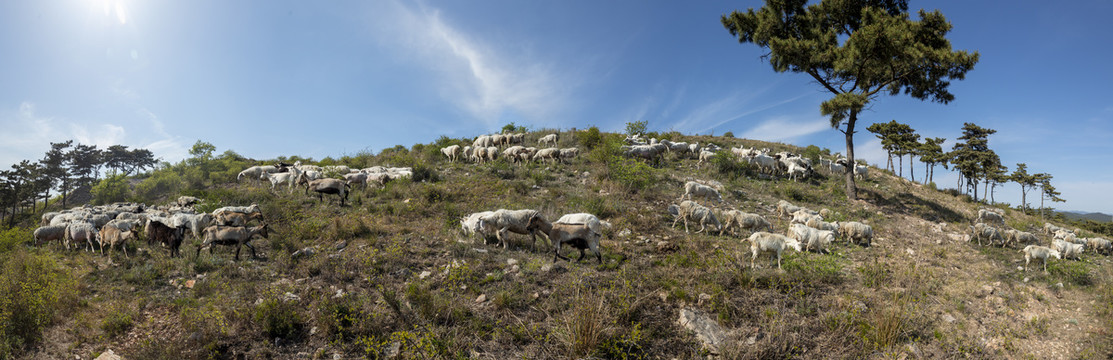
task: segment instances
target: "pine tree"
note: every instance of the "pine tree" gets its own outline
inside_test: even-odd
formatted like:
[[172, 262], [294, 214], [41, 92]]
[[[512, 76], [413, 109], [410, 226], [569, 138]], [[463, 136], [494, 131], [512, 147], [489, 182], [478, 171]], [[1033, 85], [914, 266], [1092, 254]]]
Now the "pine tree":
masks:
[[[955, 98], [949, 91], [950, 80], [961, 79], [978, 62], [978, 52], [953, 51], [946, 36], [951, 27], [940, 11], [918, 11], [919, 20], [910, 19], [907, 0], [824, 0], [808, 6], [808, 0], [767, 0], [760, 10], [735, 11], [720, 18], [723, 25], [741, 43], [752, 43], [769, 51], [765, 57], [776, 72], [805, 73], [833, 96], [819, 106], [822, 115], [830, 116], [830, 124], [844, 135], [847, 148], [846, 155], [849, 164], [856, 164], [853, 138], [859, 114], [881, 95], [895, 96], [903, 93], [917, 99], [947, 104]], [[852, 170], [846, 173], [846, 196], [852, 200], [858, 199]]]

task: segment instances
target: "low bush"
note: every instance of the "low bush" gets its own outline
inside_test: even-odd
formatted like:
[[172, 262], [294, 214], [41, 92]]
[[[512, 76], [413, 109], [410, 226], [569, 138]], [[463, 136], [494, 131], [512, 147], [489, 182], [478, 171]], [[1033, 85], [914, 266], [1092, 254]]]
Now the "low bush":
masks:
[[77, 294], [76, 283], [70, 274], [48, 255], [22, 249], [17, 249], [0, 257], [0, 316], [0, 358], [11, 358], [16, 354], [32, 346], [40, 340], [44, 329], [66, 312], [71, 310], [76, 302]]

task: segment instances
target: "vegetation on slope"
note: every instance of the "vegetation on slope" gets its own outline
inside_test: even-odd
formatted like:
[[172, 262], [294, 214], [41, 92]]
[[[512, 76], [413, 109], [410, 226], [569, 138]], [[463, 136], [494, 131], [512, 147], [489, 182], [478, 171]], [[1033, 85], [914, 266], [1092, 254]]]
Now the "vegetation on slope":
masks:
[[[452, 358], [697, 358], [706, 353], [696, 336], [676, 324], [680, 308], [697, 308], [709, 314], [729, 332], [723, 358], [847, 358], [912, 356], [927, 357], [1105, 357], [1110, 355], [1110, 266], [1107, 257], [1087, 253], [1081, 262], [1053, 261], [1047, 273], [1020, 271], [1016, 249], [983, 248], [960, 239], [977, 207], [965, 197], [933, 190], [876, 169], [860, 185], [860, 201], [846, 202], [842, 178], [822, 174], [803, 182], [762, 178], [747, 164], [722, 155], [709, 166], [671, 154], [656, 168], [618, 154], [619, 135], [589, 131], [561, 134], [561, 147], [581, 146], [582, 156], [568, 164], [447, 163], [437, 149], [471, 141], [441, 137], [437, 142], [319, 161], [323, 164], [414, 166], [416, 178], [354, 191], [347, 208], [303, 194], [235, 181], [235, 173], [252, 163], [229, 152], [165, 166], [130, 181], [123, 198], [161, 204], [183, 193], [204, 199], [203, 212], [223, 205], [259, 204], [271, 229], [270, 239], [253, 241], [262, 257], [234, 262], [227, 247], [195, 256], [196, 238], [183, 245], [184, 258], [169, 258], [165, 249], [132, 243], [128, 259], [60, 249], [59, 245], [28, 246], [29, 222], [3, 237], [4, 284], [33, 284], [37, 292], [2, 292], [15, 302], [37, 310], [34, 321], [4, 320], [4, 354], [54, 358], [91, 357], [110, 348], [131, 358], [330, 358], [335, 352], [347, 357]], [[838, 243], [831, 254], [787, 253], [782, 273], [764, 261], [758, 270], [749, 270], [748, 244], [735, 237], [683, 233], [664, 209], [682, 193], [682, 184], [691, 178], [723, 182], [727, 205], [768, 217], [780, 233], [788, 222], [771, 214], [773, 204], [782, 199], [815, 209], [830, 208], [833, 220], [867, 222], [877, 231], [873, 248]], [[575, 212], [593, 212], [615, 224], [603, 242], [604, 263], [553, 262], [548, 243], [531, 252], [526, 236], [516, 236], [510, 251], [461, 236], [458, 220], [468, 213], [498, 208], [536, 208], [549, 218]], [[824, 151], [749, 140], [672, 134], [671, 140], [763, 147], [821, 156]], [[1043, 224], [1036, 218], [1007, 209], [1009, 226], [1030, 230]]]

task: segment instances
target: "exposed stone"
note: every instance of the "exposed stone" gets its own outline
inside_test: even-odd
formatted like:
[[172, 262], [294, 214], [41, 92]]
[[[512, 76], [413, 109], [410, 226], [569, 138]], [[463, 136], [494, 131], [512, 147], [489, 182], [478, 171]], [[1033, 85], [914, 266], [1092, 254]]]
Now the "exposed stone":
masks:
[[301, 300], [300, 296], [297, 295], [290, 292], [286, 292], [283, 296], [283, 300], [286, 301], [299, 301]]
[[945, 322], [948, 323], [952, 323], [957, 320], [956, 319], [956, 318], [949, 314], [944, 314], [941, 319]]
[[97, 357], [96, 356], [95, 360], [122, 360], [122, 357], [114, 353], [112, 349], [107, 349], [106, 351], [102, 353]]
[[508, 260], [507, 258], [507, 265], [514, 265], [518, 263], [518, 260], [513, 258], [509, 258]]
[[689, 330], [694, 332], [703, 345], [711, 354], [716, 355], [720, 354], [720, 349], [726, 340], [726, 334], [718, 323], [701, 311], [693, 308], [682, 308], [680, 312], [678, 321], [681, 326]]
[[431, 271], [430, 271], [427, 270], [420, 273], [419, 276], [420, 279], [424, 279], [432, 275]]
[[184, 286], [184, 287], [192, 289], [195, 285], [196, 284], [196, 280], [191, 280], [193, 279], [185, 281]]
[[487, 298], [485, 294], [480, 294], [475, 300], [476, 303], [482, 303], [486, 301], [487, 299]]
[[295, 251], [292, 255], [291, 253], [291, 258], [295, 259], [303, 257], [309, 257], [314, 255], [315, 251], [310, 247], [308, 247]]
[[679, 246], [673, 243], [666, 241], [660, 241], [656, 244], [656, 248], [658, 252], [673, 252], [679, 250]]

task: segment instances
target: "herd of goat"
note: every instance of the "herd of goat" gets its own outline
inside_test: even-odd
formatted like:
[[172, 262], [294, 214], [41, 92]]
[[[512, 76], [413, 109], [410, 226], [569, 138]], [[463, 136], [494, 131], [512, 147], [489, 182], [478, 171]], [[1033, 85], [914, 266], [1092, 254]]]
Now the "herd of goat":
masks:
[[[195, 252], [218, 245], [236, 246], [236, 260], [242, 246], [248, 246], [256, 258], [255, 248], [248, 242], [255, 237], [268, 238], [267, 227], [258, 205], [222, 207], [209, 213], [197, 213], [193, 207], [199, 199], [182, 195], [173, 205], [154, 207], [129, 203], [81, 207], [43, 214], [41, 226], [32, 233], [37, 244], [58, 240], [68, 249], [75, 244], [92, 251], [96, 245], [102, 253], [120, 246], [127, 257], [125, 242], [145, 237], [148, 244], [163, 244], [175, 258], [182, 242], [191, 236], [201, 241]], [[831, 213], [827, 208], [816, 211], [780, 200], [773, 215], [790, 219], [785, 234], [775, 233], [771, 222], [761, 215], [727, 207], [707, 207], [695, 201], [698, 197], [722, 205], [722, 185], [714, 182], [687, 181], [679, 204], [668, 206], [673, 228], [682, 222], [686, 233], [690, 223], [700, 226], [696, 233], [718, 231], [719, 236], [749, 231], [750, 253], [750, 266], [756, 268], [755, 260], [762, 254], [769, 253], [780, 269], [782, 253], [787, 250], [825, 252], [839, 237], [855, 244], [870, 246], [873, 239], [873, 227], [860, 222], [826, 222]], [[534, 249], [538, 234], [548, 239], [554, 251], [554, 262], [560, 259], [569, 260], [559, 252], [565, 243], [580, 251], [579, 261], [585, 257], [587, 249], [602, 264], [600, 241], [611, 224], [589, 213], [568, 214], [551, 223], [537, 210], [498, 210], [470, 214], [459, 220], [464, 234], [496, 242], [509, 249], [509, 233], [529, 235]], [[780, 175], [793, 180], [807, 178], [818, 168], [833, 174], [844, 174], [850, 166], [845, 159], [812, 161], [799, 155], [783, 152], [771, 154], [768, 149], [732, 148], [728, 154], [715, 144], [700, 145], [630, 136], [626, 138], [625, 155], [657, 163], [665, 152], [698, 159], [697, 166], [717, 156], [733, 156], [753, 164], [764, 174]], [[269, 181], [273, 191], [279, 186], [304, 186], [306, 195], [312, 190], [323, 200], [324, 194], [337, 195], [342, 206], [353, 185], [383, 184], [394, 179], [412, 178], [413, 169], [377, 166], [356, 170], [342, 165], [320, 166], [299, 163], [252, 166], [239, 173], [238, 180]], [[1047, 246], [1041, 246], [1038, 235], [1005, 227], [1002, 213], [995, 209], [981, 209], [974, 225], [970, 227], [971, 240], [1004, 247], [1024, 245], [1025, 270], [1032, 259], [1042, 260], [1045, 272], [1049, 257], [1077, 259], [1087, 246], [1102, 254], [1113, 254], [1113, 243], [1103, 238], [1080, 238], [1080, 230], [1064, 229], [1048, 223], [1042, 231], [1053, 238]], [[463, 159], [479, 163], [497, 160], [500, 155], [512, 164], [533, 161], [566, 161], [577, 156], [578, 148], [524, 147], [524, 134], [495, 134], [478, 136], [470, 146], [451, 145], [440, 149], [450, 162]], [[538, 146], [555, 146], [560, 137], [554, 133], [539, 137]], [[865, 177], [868, 170], [865, 165], [854, 165], [855, 176]]]
[[190, 236], [202, 240], [196, 255], [204, 248], [209, 248], [211, 254], [213, 245], [236, 246], [236, 260], [243, 245], [251, 249], [253, 257], [257, 256], [254, 247], [248, 242], [255, 237], [268, 237], [267, 226], [258, 205], [221, 207], [209, 213], [197, 213], [193, 206], [199, 199], [182, 195], [174, 205], [154, 207], [131, 203], [121, 203], [99, 206], [84, 206], [57, 212], [47, 212], [42, 217], [42, 225], [32, 232], [36, 245], [58, 240], [67, 249], [84, 246], [87, 251], [99, 246], [101, 252], [114, 249], [118, 244], [127, 258], [125, 242], [129, 240], [138, 241], [143, 233], [149, 245], [160, 244], [169, 249], [171, 258], [180, 256], [179, 247]]

